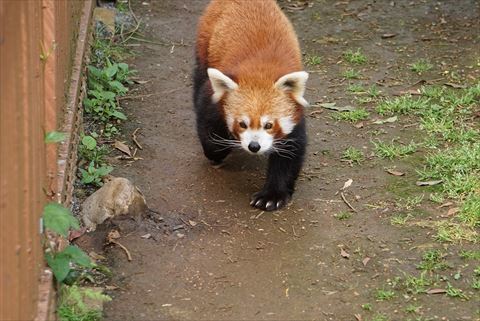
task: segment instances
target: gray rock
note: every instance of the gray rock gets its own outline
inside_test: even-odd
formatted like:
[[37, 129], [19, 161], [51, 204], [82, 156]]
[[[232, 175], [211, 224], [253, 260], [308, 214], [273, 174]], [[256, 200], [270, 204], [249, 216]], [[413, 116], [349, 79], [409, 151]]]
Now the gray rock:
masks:
[[146, 212], [147, 208], [146, 202], [144, 197], [141, 193], [128, 179], [117, 177], [106, 183], [98, 190], [87, 198], [82, 205], [81, 217], [86, 227], [90, 230], [95, 230], [97, 225], [102, 223], [107, 219], [123, 215], [138, 216]]

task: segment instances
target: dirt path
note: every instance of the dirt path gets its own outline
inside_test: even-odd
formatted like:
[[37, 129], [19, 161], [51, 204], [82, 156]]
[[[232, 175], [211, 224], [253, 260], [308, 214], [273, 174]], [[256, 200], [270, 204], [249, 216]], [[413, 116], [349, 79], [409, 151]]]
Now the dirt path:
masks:
[[[449, 254], [450, 263], [456, 267], [464, 265], [457, 254], [459, 247], [434, 242], [431, 230], [413, 226], [396, 227], [390, 224], [391, 204], [399, 194], [420, 195], [427, 190], [415, 186], [419, 154], [393, 161], [386, 161], [373, 157], [371, 140], [380, 137], [384, 140], [396, 138], [405, 143], [417, 137], [414, 121], [406, 116], [391, 124], [377, 125], [371, 123], [373, 116], [361, 126], [333, 120], [331, 112], [321, 108], [312, 108], [316, 113], [308, 118], [309, 143], [306, 163], [291, 206], [277, 213], [262, 213], [247, 206], [249, 196], [261, 187], [265, 162], [240, 153], [233, 155], [222, 169], [212, 169], [203, 155], [195, 133], [191, 97], [191, 73], [196, 22], [207, 1], [165, 0], [161, 1], [134, 1], [133, 11], [147, 24], [144, 36], [155, 43], [175, 42], [174, 46], [141, 42], [135, 49], [137, 55], [131, 62], [141, 78], [150, 81], [129, 93], [139, 98], [124, 101], [124, 109], [132, 121], [126, 124], [125, 132], [129, 133], [139, 126], [144, 149], [138, 155], [144, 159], [126, 167], [118, 167], [117, 175], [129, 178], [142, 189], [151, 208], [161, 213], [133, 228], [126, 222], [121, 223], [122, 243], [132, 252], [133, 262], [127, 262], [122, 251], [116, 248], [107, 251], [114, 277], [112, 283], [120, 288], [110, 293], [114, 300], [105, 307], [106, 320], [150, 320], [169, 319], [250, 320], [263, 319], [374, 320], [376, 313], [384, 313], [391, 320], [475, 320], [479, 308], [478, 293], [472, 295], [466, 278], [455, 283], [471, 297], [468, 301], [443, 295], [406, 295], [399, 291], [391, 300], [381, 301], [375, 295], [377, 289], [387, 289], [403, 273], [417, 273], [416, 266], [426, 248], [440, 248]], [[292, 3], [282, 2], [297, 30], [307, 57], [320, 56], [322, 61], [306, 67], [312, 72], [306, 99], [312, 102], [335, 102], [339, 106], [354, 104], [353, 95], [347, 92], [349, 82], [341, 76], [349, 67], [341, 58], [346, 49], [362, 48], [368, 60], [367, 64], [352, 67], [361, 72], [360, 83], [369, 86], [376, 83], [384, 96], [397, 93], [422, 79], [447, 82], [451, 80], [443, 70], [455, 70], [459, 78], [468, 80], [476, 71], [468, 68], [478, 59], [479, 4], [475, 0], [454, 2], [366, 1], [347, 2], [307, 1], [313, 5], [302, 9]], [[363, 150], [368, 159], [361, 166], [352, 166], [340, 160], [343, 151], [350, 146]], [[338, 220], [338, 214], [349, 210], [338, 191], [349, 178], [354, 182], [345, 192], [345, 197], [358, 212], [343, 220]], [[428, 58], [435, 68], [419, 77], [407, 65], [420, 58]], [[420, 210], [428, 217], [436, 211], [432, 205], [422, 203]], [[406, 173], [406, 177], [394, 177], [385, 172], [386, 167]], [[413, 303], [421, 307], [417, 314], [410, 314], [404, 309]], [[451, 278], [457, 272], [456, 268], [443, 272]], [[366, 109], [373, 110], [375, 103], [367, 104]], [[141, 238], [148, 233], [153, 236], [149, 239]]]

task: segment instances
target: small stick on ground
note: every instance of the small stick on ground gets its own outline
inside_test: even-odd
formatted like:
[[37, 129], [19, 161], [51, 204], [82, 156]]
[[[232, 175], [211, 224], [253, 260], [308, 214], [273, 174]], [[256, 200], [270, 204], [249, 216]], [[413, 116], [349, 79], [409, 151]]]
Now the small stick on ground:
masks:
[[347, 200], [343, 192], [340, 193], [342, 199], [349, 208], [356, 213], [358, 213], [358, 212]]
[[132, 139], [137, 146], [140, 150], [143, 150], [143, 148], [137, 140], [137, 135], [136, 137], [137, 132], [141, 129], [140, 128], [136, 128], [132, 134]]
[[117, 230], [113, 230], [109, 232], [107, 236], [107, 242], [113, 244], [117, 245], [121, 248], [123, 249], [127, 256], [128, 261], [132, 261], [132, 258], [130, 253], [128, 249], [116, 240], [116, 239], [120, 238], [120, 234]]

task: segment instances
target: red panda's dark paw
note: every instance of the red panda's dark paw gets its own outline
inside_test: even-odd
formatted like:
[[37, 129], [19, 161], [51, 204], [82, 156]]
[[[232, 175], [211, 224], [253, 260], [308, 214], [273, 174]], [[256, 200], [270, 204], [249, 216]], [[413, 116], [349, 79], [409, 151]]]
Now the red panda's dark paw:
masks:
[[272, 211], [277, 210], [287, 205], [291, 198], [291, 194], [288, 192], [271, 191], [267, 190], [263, 190], [255, 194], [251, 197], [250, 205], [256, 208], [268, 211]]

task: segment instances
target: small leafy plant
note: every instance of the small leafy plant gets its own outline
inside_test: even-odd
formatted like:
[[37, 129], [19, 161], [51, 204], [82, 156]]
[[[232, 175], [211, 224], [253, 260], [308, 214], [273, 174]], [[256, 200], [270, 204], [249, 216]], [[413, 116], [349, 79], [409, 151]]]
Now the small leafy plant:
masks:
[[343, 77], [347, 79], [359, 79], [361, 75], [360, 72], [353, 69], [348, 69], [343, 72]]
[[352, 111], [340, 112], [338, 112], [334, 113], [332, 117], [336, 120], [342, 120], [350, 122], [356, 122], [358, 121], [367, 119], [369, 117], [369, 113], [366, 109], [362, 108], [360, 108]]
[[348, 147], [343, 153], [341, 159], [342, 157], [342, 160], [346, 161], [352, 164], [359, 164], [365, 160], [365, 159], [364, 155], [362, 151], [353, 147]]
[[82, 158], [90, 162], [93, 162], [96, 166], [103, 165], [105, 161], [105, 156], [110, 152], [106, 146], [98, 146], [97, 141], [93, 136], [95, 135], [93, 134], [89, 135], [84, 135], [81, 140], [81, 143], [79, 147], [79, 152]]
[[359, 48], [355, 51], [354, 51], [350, 49], [346, 51], [343, 55], [344, 59], [348, 62], [352, 64], [363, 64], [367, 62], [367, 57], [362, 53], [360, 48]]
[[[64, 250], [57, 252], [52, 249], [48, 250], [45, 256], [47, 263], [52, 270], [56, 279], [59, 283], [63, 282], [67, 277], [69, 273], [77, 267], [88, 268], [93, 268], [94, 266], [87, 254], [77, 247], [69, 244]], [[68, 209], [57, 203], [49, 203], [45, 205], [43, 212], [43, 223], [46, 229], [59, 235], [66, 237], [70, 229], [79, 229], [79, 224], [77, 220]]]
[[420, 59], [410, 65], [410, 69], [414, 72], [421, 74], [424, 72], [431, 70], [433, 67], [433, 65], [428, 61], [424, 59]]
[[80, 169], [81, 175], [82, 175], [81, 179], [82, 183], [87, 184], [93, 184], [97, 186], [101, 186], [103, 185], [102, 178], [110, 173], [113, 169], [113, 167], [104, 165], [102, 166], [96, 167], [93, 161], [92, 160], [86, 170], [84, 169]]

